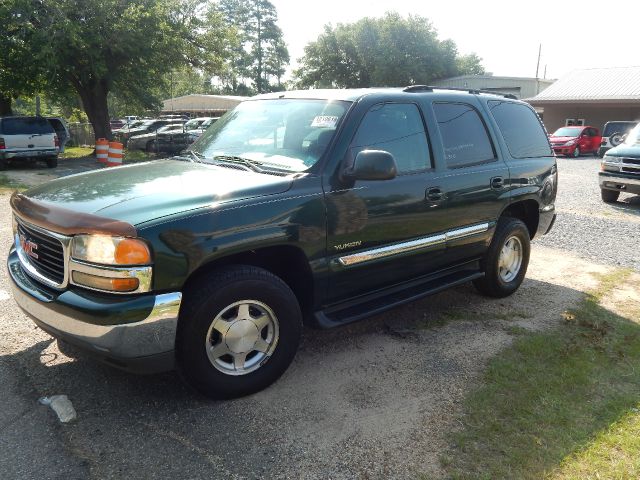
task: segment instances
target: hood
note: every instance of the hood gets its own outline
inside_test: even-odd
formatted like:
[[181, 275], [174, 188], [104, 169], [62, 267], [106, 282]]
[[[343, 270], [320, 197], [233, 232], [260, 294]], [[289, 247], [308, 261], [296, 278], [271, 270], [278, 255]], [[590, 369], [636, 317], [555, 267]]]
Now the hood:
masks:
[[78, 212], [92, 214], [126, 222], [135, 225], [169, 215], [205, 207], [251, 198], [271, 195], [287, 191], [292, 183], [291, 177], [282, 177], [204, 164], [173, 160], [159, 160], [127, 166], [104, 169], [57, 179], [24, 192], [26, 197]]
[[605, 154], [609, 156], [632, 157], [640, 158], [640, 143], [629, 145], [623, 143], [613, 148], [609, 149]]

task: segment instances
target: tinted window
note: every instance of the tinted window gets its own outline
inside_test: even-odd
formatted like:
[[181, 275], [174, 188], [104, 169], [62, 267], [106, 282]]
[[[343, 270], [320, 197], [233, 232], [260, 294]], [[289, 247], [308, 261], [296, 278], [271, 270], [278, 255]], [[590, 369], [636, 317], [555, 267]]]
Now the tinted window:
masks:
[[512, 158], [525, 158], [552, 155], [547, 135], [539, 119], [534, 111], [526, 105], [501, 101], [489, 101], [488, 104], [491, 112], [501, 132]]
[[423, 122], [417, 106], [413, 104], [380, 104], [371, 108], [362, 121], [352, 141], [351, 153], [353, 158], [362, 150], [383, 150], [392, 154], [395, 159], [399, 173], [423, 170], [432, 166]]
[[448, 167], [454, 168], [495, 159], [495, 154], [485, 126], [478, 113], [471, 105], [459, 103], [434, 103], [433, 106], [444, 147], [445, 157]]
[[602, 135], [607, 137], [611, 136], [615, 133], [626, 133], [630, 131], [636, 124], [636, 122], [608, 122], [605, 126], [604, 131]]
[[8, 135], [39, 134], [49, 134], [54, 133], [53, 128], [46, 119], [34, 117], [20, 117], [16, 118], [6, 118], [1, 120], [1, 130], [3, 134]]

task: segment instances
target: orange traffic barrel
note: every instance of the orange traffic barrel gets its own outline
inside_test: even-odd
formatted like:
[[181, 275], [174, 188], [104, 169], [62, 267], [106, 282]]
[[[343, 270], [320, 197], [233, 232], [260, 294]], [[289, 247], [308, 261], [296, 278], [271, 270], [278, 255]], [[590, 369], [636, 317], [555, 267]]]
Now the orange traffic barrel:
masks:
[[98, 138], [96, 142], [95, 148], [97, 161], [107, 164], [108, 159], [109, 141], [104, 138]]
[[107, 166], [118, 166], [122, 165], [123, 159], [123, 144], [119, 142], [110, 142], [108, 150], [108, 157]]

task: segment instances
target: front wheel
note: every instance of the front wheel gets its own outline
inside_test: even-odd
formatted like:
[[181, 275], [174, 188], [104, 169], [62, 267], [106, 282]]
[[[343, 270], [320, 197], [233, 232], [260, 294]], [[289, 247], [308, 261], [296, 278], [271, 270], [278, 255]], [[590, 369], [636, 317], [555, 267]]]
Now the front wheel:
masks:
[[503, 217], [499, 219], [493, 239], [483, 262], [485, 273], [484, 277], [474, 280], [474, 285], [482, 294], [493, 297], [500, 298], [513, 294], [520, 286], [525, 276], [530, 256], [530, 239], [529, 232], [526, 226], [521, 220], [508, 217]]
[[579, 147], [577, 145], [573, 153], [573, 155], [574, 158], [578, 158], [580, 156], [581, 152]]
[[225, 268], [199, 278], [185, 295], [176, 344], [178, 368], [182, 376], [190, 385], [211, 398], [232, 398], [254, 393], [267, 387], [281, 376], [294, 358], [300, 339], [302, 324], [302, 316], [297, 299], [289, 287], [279, 278], [267, 271], [253, 266], [237, 266]]

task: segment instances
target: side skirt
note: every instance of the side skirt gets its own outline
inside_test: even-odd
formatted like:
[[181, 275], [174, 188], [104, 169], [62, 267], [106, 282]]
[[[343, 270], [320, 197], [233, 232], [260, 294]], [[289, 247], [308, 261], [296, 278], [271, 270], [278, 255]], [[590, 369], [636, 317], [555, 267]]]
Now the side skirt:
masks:
[[313, 314], [313, 322], [317, 327], [326, 329], [348, 324], [402, 305], [484, 276], [485, 272], [481, 271], [479, 260], [474, 261], [405, 283], [397, 285], [330, 306]]

